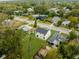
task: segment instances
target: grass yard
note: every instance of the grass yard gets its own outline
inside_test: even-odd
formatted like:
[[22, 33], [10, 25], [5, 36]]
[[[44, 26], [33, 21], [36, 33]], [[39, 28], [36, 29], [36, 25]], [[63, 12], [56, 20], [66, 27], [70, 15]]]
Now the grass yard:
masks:
[[[34, 55], [39, 50], [39, 48], [41, 48], [43, 46], [47, 44], [46, 41], [44, 41], [35, 37], [34, 34], [31, 34], [31, 35], [26, 34], [25, 38], [23, 39], [23, 49], [24, 49], [24, 56], [23, 59], [32, 59], [32, 58]], [[29, 41], [30, 38], [31, 36], [31, 40]], [[30, 42], [30, 43], [29, 43]], [[30, 47], [29, 47], [30, 46]], [[29, 47], [29, 48], [28, 47]]]

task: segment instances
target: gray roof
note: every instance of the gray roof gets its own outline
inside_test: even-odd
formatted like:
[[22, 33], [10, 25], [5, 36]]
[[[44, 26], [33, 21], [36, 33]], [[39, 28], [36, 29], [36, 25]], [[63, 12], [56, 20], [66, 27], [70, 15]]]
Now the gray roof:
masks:
[[77, 24], [77, 27], [79, 27], [79, 24]]
[[59, 33], [57, 32], [47, 41], [50, 43], [54, 43], [52, 44], [56, 43], [55, 44], [58, 42], [62, 41], [66, 41], [67, 40], [66, 37], [65, 37]]
[[35, 31], [40, 33], [46, 35], [49, 30], [44, 29], [40, 28], [39, 28]]
[[36, 55], [35, 58], [36, 59], [42, 59], [40, 56]]

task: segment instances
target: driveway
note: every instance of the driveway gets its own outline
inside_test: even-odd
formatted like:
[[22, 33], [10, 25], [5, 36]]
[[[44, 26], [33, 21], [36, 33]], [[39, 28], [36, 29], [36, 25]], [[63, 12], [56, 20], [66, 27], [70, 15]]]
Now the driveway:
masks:
[[[49, 29], [61, 32], [61, 33], [70, 34], [68, 33], [72, 31], [72, 30], [61, 27], [57, 27], [52, 24], [50, 25], [43, 23], [38, 22], [37, 25], [42, 28]], [[24, 18], [26, 19], [19, 17], [15, 17], [14, 20], [15, 20], [27, 23], [31, 25], [32, 24], [34, 24], [34, 21], [32, 20], [27, 19], [29, 18]]]

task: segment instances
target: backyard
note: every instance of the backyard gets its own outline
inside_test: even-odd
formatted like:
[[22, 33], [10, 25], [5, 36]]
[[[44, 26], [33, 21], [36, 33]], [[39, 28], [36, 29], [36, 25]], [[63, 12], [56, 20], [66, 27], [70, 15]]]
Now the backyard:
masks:
[[23, 44], [24, 54], [23, 59], [32, 59], [32, 58], [34, 55], [39, 49], [40, 48], [48, 43], [45, 42], [47, 41], [44, 41], [35, 37], [33, 33], [32, 34], [28, 34], [28, 32], [23, 40]]

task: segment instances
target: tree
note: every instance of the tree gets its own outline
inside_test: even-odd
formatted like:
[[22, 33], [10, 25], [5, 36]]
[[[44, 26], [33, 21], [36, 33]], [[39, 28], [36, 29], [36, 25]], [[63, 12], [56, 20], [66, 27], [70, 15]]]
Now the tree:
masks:
[[77, 33], [76, 35], [75, 31], [71, 31], [69, 34], [69, 39], [72, 40], [77, 38]]
[[23, 34], [25, 33], [20, 30], [14, 30], [8, 29], [6, 30], [0, 34], [0, 50], [2, 54], [6, 54], [7, 55], [6, 59], [16, 59], [17, 58], [22, 59], [22, 54], [23, 56], [22, 52], [23, 54], [22, 47], [22, 40], [25, 34]]
[[37, 25], [37, 19], [35, 19], [34, 26], [36, 29]]
[[77, 22], [78, 24], [78, 18], [76, 17], [71, 16], [68, 18], [71, 22], [71, 27], [72, 25], [75, 29]]
[[64, 11], [62, 10], [60, 10], [56, 13], [58, 13], [58, 16], [63, 17], [64, 15]]
[[39, 5], [41, 6], [37, 6], [33, 9], [35, 10], [35, 14], [47, 14], [48, 12], [48, 7], [45, 5]]
[[59, 22], [58, 20], [57, 26], [60, 26], [62, 22], [62, 20], [60, 20]]
[[[74, 57], [77, 55], [79, 55], [79, 43], [77, 44], [71, 44], [71, 42], [67, 43], [61, 43], [59, 46], [59, 52], [63, 57], [63, 59], [76, 59]], [[74, 43], [73, 41], [72, 43]], [[76, 43], [76, 42], [75, 41], [75, 43]]]

